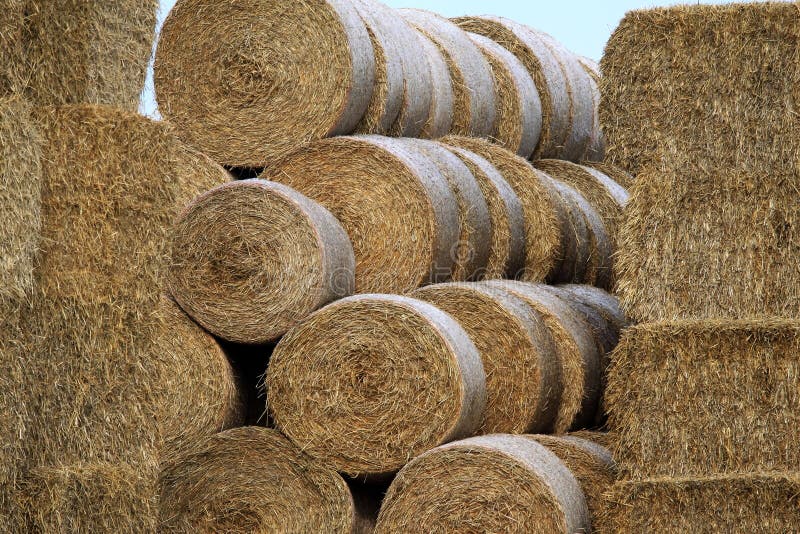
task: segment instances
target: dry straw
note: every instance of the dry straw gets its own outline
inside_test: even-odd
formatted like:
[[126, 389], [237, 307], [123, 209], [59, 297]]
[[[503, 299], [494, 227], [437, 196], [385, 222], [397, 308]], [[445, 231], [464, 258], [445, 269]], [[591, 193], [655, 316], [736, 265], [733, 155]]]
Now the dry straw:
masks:
[[593, 235], [587, 216], [586, 201], [578, 191], [564, 183], [548, 176], [551, 180], [552, 186], [566, 211], [566, 220], [561, 227], [561, 239], [563, 254], [559, 269], [550, 276], [549, 280], [557, 282], [570, 282], [581, 283], [587, 280], [589, 262], [592, 256], [592, 244]]
[[737, 178], [731, 171], [737, 169], [751, 173], [748, 182], [753, 183], [795, 173], [800, 124], [795, 118], [796, 102], [800, 95], [800, 27], [797, 23], [798, 8], [795, 2], [769, 2], [765, 3], [744, 3], [721, 6], [684, 6], [629, 12], [612, 36], [601, 64], [603, 72], [601, 118], [609, 143], [608, 158], [637, 176], [645, 167], [664, 161], [676, 168], [683, 162], [709, 162], [700, 169], [722, 168], [726, 177]]
[[608, 432], [586, 430], [570, 432], [567, 436], [578, 438], [594, 443], [610, 451], [611, 445], [613, 441], [611, 436]]
[[601, 361], [599, 351], [590, 326], [584, 318], [577, 314], [562, 300], [552, 295], [546, 286], [513, 281], [493, 281], [485, 283], [489, 286], [509, 292], [522, 299], [541, 315], [555, 343], [556, 350], [559, 356], [563, 380], [563, 390], [554, 429], [554, 433], [563, 433], [570, 429], [582, 428], [594, 422], [597, 410], [600, 393], [601, 371]]
[[585, 498], [576, 479], [556, 456], [542, 445], [520, 436], [492, 435], [468, 439], [436, 448], [412, 460], [397, 476], [390, 487], [378, 519], [376, 533], [382, 534], [415, 531], [438, 532], [548, 532], [565, 534], [590, 531], [590, 521]]
[[578, 481], [584, 493], [592, 522], [592, 527], [596, 528], [599, 516], [605, 504], [604, 493], [611, 488], [616, 478], [616, 468], [609, 450], [602, 446], [582, 438], [570, 435], [561, 436], [533, 435], [530, 438], [545, 446], [561, 460]]
[[420, 152], [434, 161], [441, 174], [446, 180], [454, 194], [458, 205], [460, 233], [458, 240], [451, 249], [454, 262], [451, 279], [455, 281], [477, 280], [484, 275], [491, 250], [491, 221], [488, 206], [478, 181], [469, 168], [459, 157], [437, 142], [424, 140], [406, 139], [406, 143], [410, 149]]
[[525, 240], [525, 255], [524, 268], [521, 272], [513, 273], [515, 277], [534, 282], [543, 281], [559, 266], [562, 246], [562, 221], [565, 216], [562, 205], [547, 176], [537, 170], [524, 159], [501, 147], [485, 140], [453, 136], [449, 136], [442, 139], [444, 143], [471, 151], [489, 161], [501, 174], [504, 179], [512, 188], [522, 204], [524, 216]]
[[502, 146], [524, 158], [531, 157], [537, 147], [541, 133], [542, 119], [541, 100], [534, 81], [520, 60], [507, 50], [495, 42], [483, 36], [470, 33], [470, 37], [480, 49], [491, 66], [494, 79], [497, 104], [496, 117], [491, 139]]
[[561, 367], [552, 337], [541, 316], [525, 302], [509, 293], [479, 284], [438, 284], [417, 290], [412, 296], [429, 302], [450, 315], [461, 325], [474, 343], [481, 357], [486, 375], [487, 404], [480, 434], [499, 433], [547, 432], [552, 430], [558, 410], [562, 386]]
[[793, 474], [756, 473], [744, 475], [729, 474], [712, 477], [651, 479], [639, 482], [618, 482], [606, 496], [608, 502], [598, 526], [598, 532], [622, 532], [643, 531], [656, 533], [693, 532], [705, 534], [724, 532], [793, 532], [800, 523], [800, 478]]
[[489, 255], [483, 273], [485, 279], [505, 278], [513, 275], [522, 270], [524, 264], [525, 242], [524, 214], [522, 204], [514, 191], [495, 167], [485, 159], [472, 152], [449, 145], [443, 145], [464, 163], [477, 181], [487, 205], [491, 231], [489, 247]]
[[503, 17], [464, 17], [453, 20], [466, 31], [484, 36], [493, 40], [511, 52], [523, 63], [536, 84], [541, 99], [542, 115], [542, 133], [535, 157], [557, 157], [561, 154], [570, 130], [570, 98], [567, 80], [557, 57], [540, 34], [523, 25]]
[[481, 423], [486, 402], [485, 373], [477, 350], [461, 326], [445, 313], [422, 301], [392, 295], [364, 295], [346, 298], [318, 311], [299, 327], [287, 334], [276, 347], [269, 365], [266, 381], [269, 407], [277, 427], [302, 449], [325, 464], [351, 475], [376, 475], [396, 471], [413, 457], [442, 443], [472, 435]]
[[[422, 129], [419, 133], [419, 137], [435, 139], [448, 134], [453, 127], [455, 98], [453, 83], [450, 76], [450, 71], [445, 56], [432, 40], [413, 29], [421, 46], [418, 56], [426, 61], [429, 69], [430, 79], [431, 100], [429, 109]], [[412, 78], [408, 83], [415, 84]]]
[[629, 321], [621, 309], [618, 299], [609, 293], [601, 289], [585, 285], [565, 284], [557, 287], [571, 296], [571, 298], [595, 309], [608, 321], [612, 324], [618, 333], [629, 326]]
[[402, 9], [397, 12], [423, 34], [434, 42], [443, 55], [448, 65], [454, 96], [453, 121], [451, 133], [459, 135], [485, 136], [492, 134], [496, 115], [496, 97], [491, 68], [478, 47], [472, 42], [467, 34], [450, 21], [434, 13], [413, 9]]
[[767, 320], [686, 321], [644, 324], [628, 329], [612, 357], [607, 394], [609, 426], [615, 437], [613, 451], [623, 476], [636, 479], [664, 476], [689, 476], [730, 472], [775, 471], [794, 471], [800, 460], [796, 444], [800, 438], [800, 395], [796, 386], [800, 372], [796, 356], [800, 342], [800, 325], [792, 319]]
[[183, 309], [204, 328], [221, 338], [240, 343], [259, 344], [275, 340], [312, 312], [335, 299], [351, 294], [354, 289], [355, 260], [349, 238], [334, 216], [322, 206], [282, 184], [254, 179], [223, 184], [196, 198], [179, 217], [172, 231], [171, 260], [167, 281], [170, 292]]
[[453, 265], [451, 250], [460, 233], [457, 201], [447, 182], [431, 159], [408, 148], [402, 141], [375, 136], [335, 138], [316, 142], [274, 164], [264, 171], [262, 177], [289, 185], [331, 211], [340, 222], [351, 239], [355, 254], [356, 292], [404, 293], [431, 282], [449, 279]]
[[594, 61], [585, 57], [579, 56], [578, 60], [585, 71], [589, 76], [594, 111], [593, 116], [593, 126], [589, 144], [585, 153], [582, 159], [586, 161], [601, 162], [605, 158], [606, 146], [606, 141], [601, 127], [599, 110], [601, 101], [600, 85], [602, 80], [599, 65]]
[[375, 68], [373, 50], [368, 33], [354, 6], [348, 0], [312, 0], [287, 4], [263, 0], [222, 3], [212, 0], [183, 0], [172, 10], [163, 27], [156, 57], [155, 81], [160, 113], [176, 125], [185, 140], [221, 163], [233, 166], [262, 167], [306, 142], [333, 135], [351, 133], [363, 116], [372, 95]]
[[259, 427], [242, 427], [209, 437], [196, 443], [182, 455], [164, 464], [160, 478], [160, 531], [183, 533], [197, 532], [204, 533], [219, 532], [238, 533], [267, 532], [323, 532], [351, 534], [353, 524], [353, 502], [347, 485], [340, 475], [315, 463], [277, 431]]
[[626, 190], [630, 190], [633, 186], [635, 182], [635, 178], [622, 168], [610, 163], [606, 161], [597, 162], [585, 161], [581, 163], [586, 167], [592, 168], [609, 177]]
[[21, 92], [23, 87], [20, 77], [25, 74], [21, 67], [24, 63], [24, 49], [25, 11], [27, 0], [2, 0], [3, 17], [0, 21], [0, 58], [3, 58], [3, 62], [0, 66], [0, 96], [5, 99], [10, 95]]

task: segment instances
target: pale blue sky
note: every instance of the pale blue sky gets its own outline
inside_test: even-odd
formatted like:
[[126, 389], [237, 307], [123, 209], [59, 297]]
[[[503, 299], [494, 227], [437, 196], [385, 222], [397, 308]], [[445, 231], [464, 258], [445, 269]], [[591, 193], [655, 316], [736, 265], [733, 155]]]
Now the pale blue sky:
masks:
[[[431, 10], [447, 16], [494, 14], [507, 17], [549, 33], [575, 53], [599, 60], [607, 39], [625, 13], [629, 10], [676, 3], [669, 0], [527, 0], [383, 0], [392, 7], [413, 7]], [[152, 82], [149, 76], [142, 104], [142, 112], [152, 116], [156, 108], [152, 91]], [[175, 0], [161, 0], [160, 22], [175, 4]], [[682, 3], [729, 3], [733, 0], [711, 0], [707, 1]]]

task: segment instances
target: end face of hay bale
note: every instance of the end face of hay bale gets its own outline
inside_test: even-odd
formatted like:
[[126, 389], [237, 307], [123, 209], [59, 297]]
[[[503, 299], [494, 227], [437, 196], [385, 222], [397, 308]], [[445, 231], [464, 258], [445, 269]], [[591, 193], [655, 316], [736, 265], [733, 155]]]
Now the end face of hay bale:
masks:
[[192, 448], [163, 466], [160, 478], [160, 530], [175, 532], [225, 532], [240, 533], [286, 531], [299, 532], [326, 532], [348, 534], [352, 531], [354, 511], [349, 489], [340, 475], [315, 463], [277, 431], [259, 427], [242, 427], [211, 436], [194, 444]]
[[491, 435], [455, 442], [432, 450], [416, 458], [400, 471], [390, 487], [379, 516], [376, 532], [381, 534], [419, 530], [429, 532], [441, 531], [456, 532], [471, 530], [482, 532], [551, 532], [568, 533], [590, 531], [589, 517], [584, 496], [575, 478], [553, 453], [532, 440], [517, 436]]
[[266, 0], [249, 0], [232, 4], [206, 0], [182, 0], [171, 12], [164, 25], [158, 47], [155, 68], [156, 91], [162, 115], [176, 125], [184, 139], [222, 164], [236, 166], [261, 167], [306, 142], [328, 136], [351, 133], [362, 118], [371, 98], [375, 73], [374, 53], [367, 30], [355, 7], [346, 0], [318, 0], [292, 3], [291, 7]]
[[[465, 332], [449, 315], [422, 301], [391, 295], [362, 295], [347, 298], [323, 308], [283, 338], [272, 355], [266, 378], [268, 404], [277, 427], [302, 449], [325, 464], [352, 475], [390, 473], [400, 468], [411, 458], [439, 444], [474, 434], [481, 422], [486, 402], [485, 373], [478, 351]], [[306, 393], [312, 389], [317, 392], [312, 398]]]
[[356, 292], [405, 293], [430, 282], [447, 280], [451, 276], [454, 260], [451, 250], [459, 235], [458, 206], [456, 198], [433, 160], [406, 147], [404, 141], [376, 136], [359, 136], [328, 139], [314, 143], [267, 168], [261, 177], [286, 184], [327, 208], [341, 223], [351, 240], [355, 254], [356, 267], [355, 276]]
[[172, 231], [171, 260], [167, 281], [170, 292], [183, 309], [208, 331], [226, 340], [242, 343], [259, 344], [275, 340], [315, 310], [334, 300], [351, 294], [354, 289], [355, 257], [346, 232], [332, 214], [320, 205], [285, 185], [261, 180], [245, 180], [221, 185], [196, 198], [179, 217]]
[[620, 344], [612, 355], [606, 397], [609, 414], [609, 427], [615, 438], [613, 451], [622, 473], [627, 478], [640, 479], [648, 477], [702, 475], [728, 472], [793, 471], [800, 460], [796, 444], [800, 438], [800, 395], [796, 386], [800, 370], [796, 356], [800, 342], [800, 326], [793, 320], [686, 321], [644, 324], [626, 330]]

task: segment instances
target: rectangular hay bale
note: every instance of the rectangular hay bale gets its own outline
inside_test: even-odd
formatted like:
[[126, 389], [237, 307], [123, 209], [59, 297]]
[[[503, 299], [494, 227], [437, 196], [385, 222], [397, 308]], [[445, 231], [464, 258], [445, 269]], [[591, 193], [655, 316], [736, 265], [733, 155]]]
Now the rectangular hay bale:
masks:
[[606, 399], [609, 412], [608, 425], [612, 439], [611, 447], [622, 479], [639, 480], [656, 477], [702, 476], [733, 472], [794, 471], [800, 466], [800, 362], [800, 322], [786, 319], [769, 320], [689, 321], [643, 324], [627, 329], [611, 358]]

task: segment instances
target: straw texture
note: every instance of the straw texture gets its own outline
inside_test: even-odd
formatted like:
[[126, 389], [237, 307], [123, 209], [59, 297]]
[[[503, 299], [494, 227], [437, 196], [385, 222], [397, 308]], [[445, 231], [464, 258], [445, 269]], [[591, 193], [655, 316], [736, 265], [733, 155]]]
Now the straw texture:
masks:
[[625, 189], [629, 190], [634, 186], [635, 181], [634, 177], [622, 168], [606, 161], [595, 162], [589, 161], [585, 161], [581, 163], [586, 167], [592, 168], [604, 174], [612, 179]]
[[354, 289], [355, 258], [348, 236], [333, 215], [320, 205], [282, 184], [260, 180], [245, 180], [221, 185], [196, 198], [179, 217], [172, 232], [171, 260], [167, 281], [170, 292], [184, 310], [208, 331], [226, 340], [242, 343], [261, 344], [275, 340], [315, 310], [336, 299], [351, 294]]
[[391, 295], [361, 295], [343, 299], [320, 310], [282, 339], [272, 355], [266, 381], [269, 407], [277, 427], [302, 449], [325, 464], [350, 475], [377, 475], [397, 471], [411, 458], [439, 444], [472, 435], [480, 426], [486, 402], [485, 374], [478, 351], [461, 326], [445, 313], [422, 301]]
[[[453, 84], [450, 75], [450, 71], [445, 56], [432, 40], [413, 29], [421, 46], [419, 57], [426, 61], [429, 70], [431, 97], [430, 106], [422, 130], [419, 134], [420, 137], [434, 139], [448, 134], [453, 126], [455, 99]], [[408, 83], [412, 85], [422, 85], [422, 83], [416, 84], [412, 78]], [[406, 130], [408, 136], [414, 135]]]

